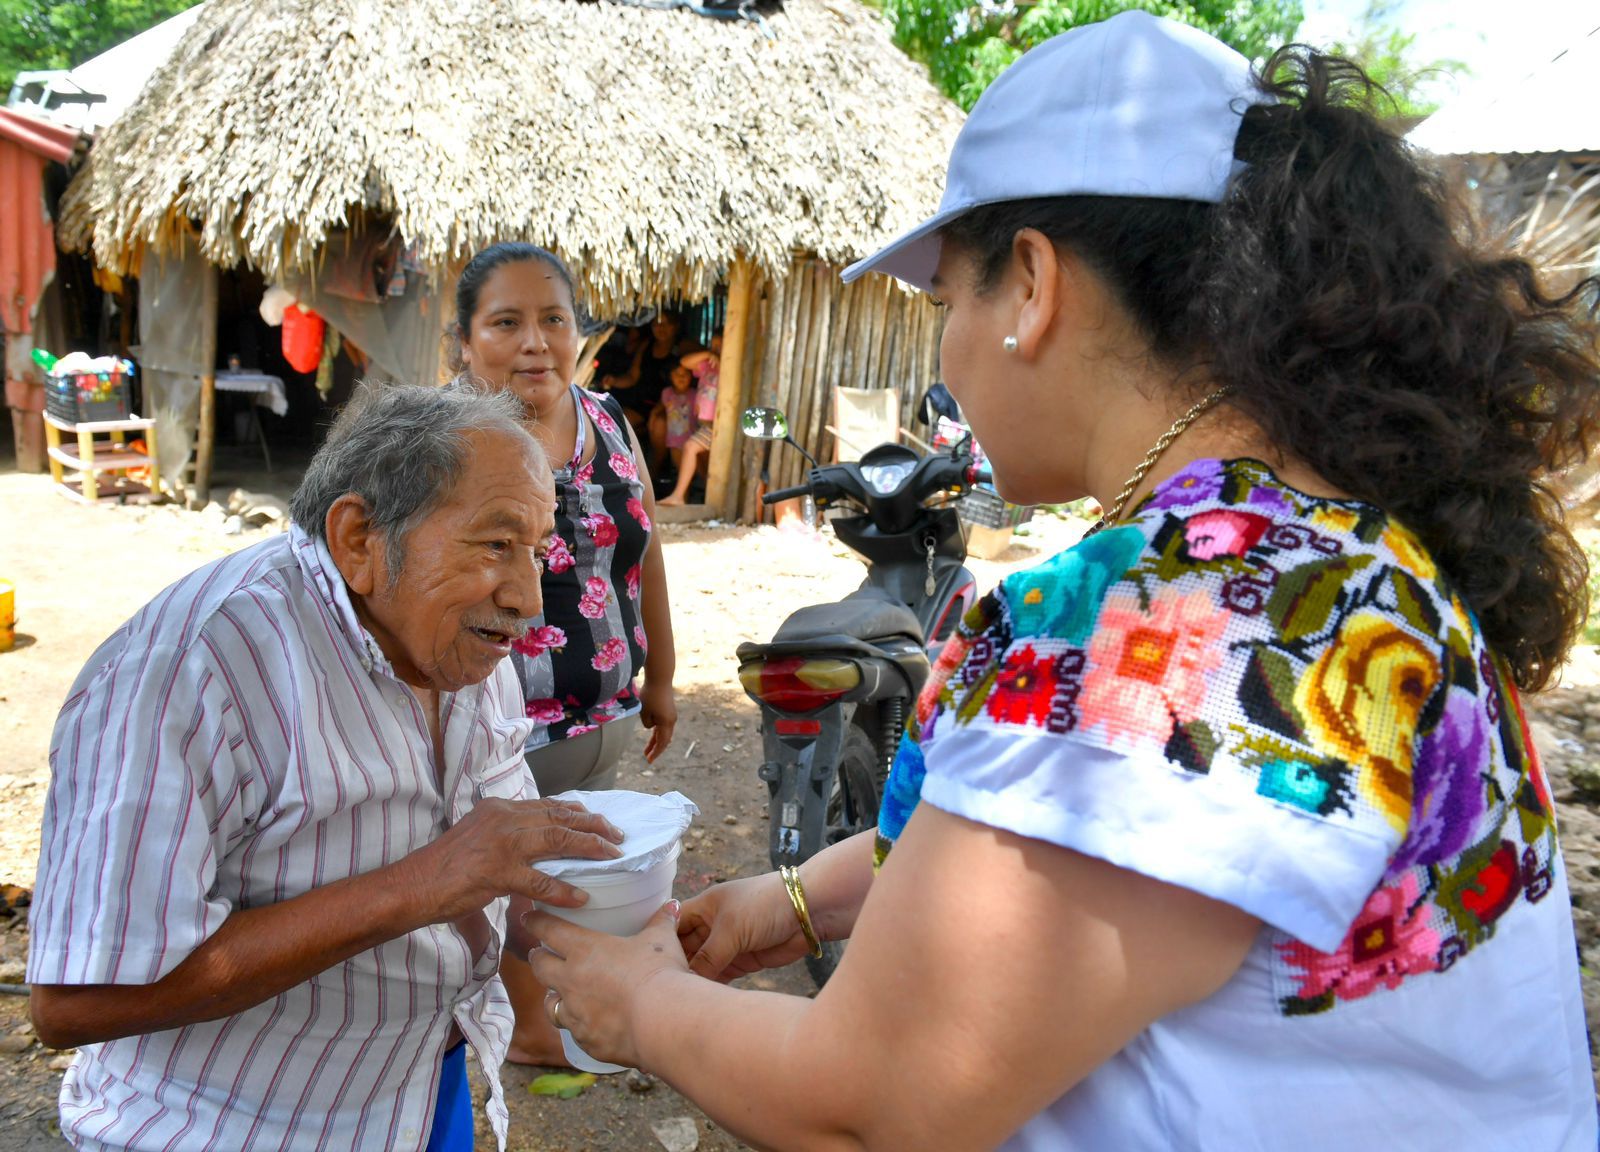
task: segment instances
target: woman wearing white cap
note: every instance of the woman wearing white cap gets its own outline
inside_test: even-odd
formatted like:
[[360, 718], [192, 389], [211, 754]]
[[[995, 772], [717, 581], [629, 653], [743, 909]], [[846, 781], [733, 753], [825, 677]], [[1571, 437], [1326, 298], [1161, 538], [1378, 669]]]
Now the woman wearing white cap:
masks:
[[[1596, 330], [1577, 295], [1551, 297], [1524, 262], [1476, 252], [1459, 239], [1441, 187], [1353, 98], [1368, 95], [1358, 71], [1301, 50], [1276, 56], [1254, 82], [1243, 58], [1194, 30], [1134, 12], [1066, 33], [1024, 55], [978, 102], [955, 146], [940, 213], [846, 275], [885, 270], [944, 298], [943, 373], [1013, 502], [1057, 502], [1092, 493], [1107, 511], [1087, 539], [1033, 570], [1011, 576], [970, 615], [936, 667], [890, 777], [878, 838], [842, 843], [792, 873], [735, 881], [688, 902], [674, 927], [666, 914], [634, 940], [601, 939], [539, 916], [535, 972], [554, 990], [546, 1008], [592, 1053], [656, 1071], [749, 1143], [776, 1149], [1461, 1150], [1594, 1150], [1597, 1126], [1569, 903], [1550, 799], [1517, 696], [1552, 679], [1584, 618], [1584, 559], [1539, 477], [1578, 459], [1600, 423]], [[711, 980], [796, 960], [819, 937], [852, 940], [838, 972], [813, 1001], [728, 988]]]

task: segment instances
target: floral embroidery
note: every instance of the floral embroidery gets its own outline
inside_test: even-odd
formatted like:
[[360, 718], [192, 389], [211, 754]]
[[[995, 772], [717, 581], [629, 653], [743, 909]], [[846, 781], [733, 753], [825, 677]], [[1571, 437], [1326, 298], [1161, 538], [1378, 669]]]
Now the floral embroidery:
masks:
[[1407, 873], [1394, 885], [1379, 888], [1367, 902], [1342, 945], [1332, 953], [1321, 953], [1298, 941], [1281, 942], [1279, 952], [1291, 967], [1303, 974], [1297, 997], [1285, 999], [1284, 1011], [1291, 1015], [1324, 1011], [1332, 1007], [1335, 999], [1350, 1000], [1364, 997], [1380, 986], [1394, 990], [1409, 975], [1436, 969], [1440, 939], [1427, 922], [1426, 905], [1419, 906], [1419, 891], [1415, 874]]
[[1225, 472], [1221, 460], [1203, 459], [1190, 464], [1163, 484], [1141, 504], [1141, 508], [1168, 509], [1187, 507], [1217, 498], [1222, 491]]
[[1007, 578], [1002, 584], [1012, 612], [1013, 626], [1022, 635], [1048, 635], [1080, 645], [1093, 630], [1106, 590], [1124, 575], [1143, 550], [1145, 542], [1141, 533], [1133, 526], [1122, 526], [1101, 532], [1035, 568]]
[[630, 498], [626, 504], [627, 510], [645, 531], [650, 531], [652, 526], [651, 521], [643, 505], [642, 501], [637, 498]]
[[1358, 766], [1360, 793], [1380, 810], [1399, 833], [1406, 833], [1411, 815], [1412, 789], [1412, 746], [1419, 716], [1442, 675], [1437, 659], [1422, 644], [1383, 615], [1362, 612], [1349, 618], [1337, 639], [1314, 664], [1300, 684], [1295, 701], [1314, 747], [1326, 755], [1340, 757]]
[[591, 576], [586, 583], [584, 593], [580, 599], [578, 608], [580, 615], [587, 619], [599, 619], [604, 616], [611, 597], [611, 591], [603, 578]]
[[1485, 810], [1486, 798], [1478, 767], [1486, 760], [1488, 733], [1484, 716], [1474, 697], [1462, 691], [1450, 691], [1441, 721], [1420, 743], [1413, 773], [1414, 798], [1410, 831], [1390, 865], [1390, 875], [1415, 865], [1433, 865], [1456, 855], [1468, 845]]
[[564, 539], [558, 534], [552, 534], [545, 558], [545, 567], [548, 572], [558, 574], [562, 573], [572, 568], [575, 562], [570, 550]]
[[1271, 525], [1271, 521], [1265, 516], [1228, 509], [1220, 509], [1191, 516], [1183, 523], [1187, 554], [1195, 560], [1208, 561], [1223, 556], [1242, 556], [1255, 546]]
[[998, 722], [1042, 726], [1049, 713], [1056, 690], [1056, 680], [1052, 671], [1053, 661], [1048, 657], [1041, 658], [1030, 645], [1007, 654], [986, 704], [987, 713]]
[[1197, 717], [1206, 695], [1206, 675], [1221, 665], [1223, 654], [1216, 645], [1226, 628], [1229, 614], [1204, 593], [1183, 594], [1173, 587], [1163, 587], [1146, 611], [1135, 594], [1115, 593], [1107, 598], [1095, 635], [1090, 640], [1088, 655], [1096, 674], [1089, 677], [1079, 701], [1085, 725], [1103, 725], [1111, 738], [1155, 738], [1165, 743], [1175, 721], [1181, 723]]
[[1400, 566], [1407, 572], [1421, 580], [1432, 580], [1437, 578], [1437, 569], [1431, 557], [1413, 533], [1392, 521], [1383, 531], [1382, 541], [1394, 554]]
[[628, 656], [627, 646], [623, 637], [613, 636], [606, 640], [599, 648], [591, 661], [592, 666], [598, 671], [607, 671], [615, 667]]
[[620, 537], [615, 523], [610, 516], [603, 513], [597, 513], [582, 518], [581, 522], [590, 534], [597, 548], [605, 548], [614, 546]]

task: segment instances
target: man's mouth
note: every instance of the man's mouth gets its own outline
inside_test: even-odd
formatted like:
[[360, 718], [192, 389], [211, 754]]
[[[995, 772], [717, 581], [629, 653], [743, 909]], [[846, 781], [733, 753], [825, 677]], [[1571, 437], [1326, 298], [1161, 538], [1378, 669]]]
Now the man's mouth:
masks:
[[509, 653], [514, 641], [524, 634], [524, 629], [515, 629], [509, 630], [487, 626], [468, 626], [468, 630], [482, 641], [505, 653]]

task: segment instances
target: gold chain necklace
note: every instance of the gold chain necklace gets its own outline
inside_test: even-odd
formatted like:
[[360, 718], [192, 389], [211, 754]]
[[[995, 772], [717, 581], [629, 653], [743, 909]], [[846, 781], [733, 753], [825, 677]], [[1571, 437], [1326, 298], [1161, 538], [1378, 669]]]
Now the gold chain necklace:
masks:
[[1198, 401], [1173, 423], [1167, 431], [1156, 441], [1124, 485], [1111, 508], [1103, 513], [1084, 534], [1085, 538], [1116, 522], [1120, 517], [1130, 497], [1161, 456], [1179, 436], [1200, 417], [1227, 397], [1232, 391], [1232, 387], [1220, 387]]

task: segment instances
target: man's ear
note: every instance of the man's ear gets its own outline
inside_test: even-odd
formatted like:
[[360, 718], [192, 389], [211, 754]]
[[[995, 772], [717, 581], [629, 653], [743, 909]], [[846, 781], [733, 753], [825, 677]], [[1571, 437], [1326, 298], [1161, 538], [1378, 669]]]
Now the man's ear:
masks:
[[1025, 227], [1013, 239], [1013, 262], [1018, 311], [1016, 322], [1017, 352], [1025, 359], [1034, 359], [1056, 319], [1063, 295], [1071, 292], [1071, 270], [1066, 266], [1052, 241], [1039, 230]]
[[384, 571], [381, 553], [384, 540], [372, 527], [367, 506], [363, 498], [352, 492], [339, 497], [328, 511], [325, 522], [325, 532], [328, 548], [334, 562], [351, 591], [360, 596], [370, 596], [380, 584], [380, 574]]

